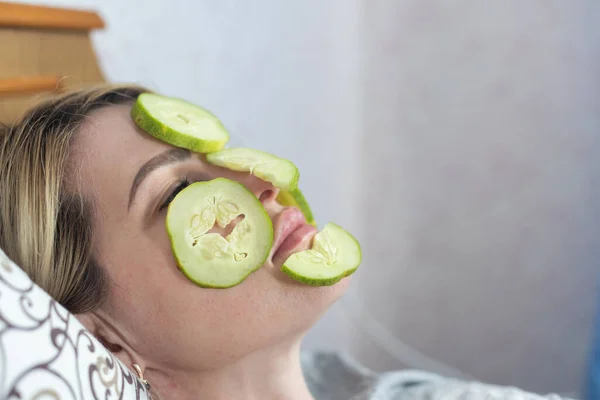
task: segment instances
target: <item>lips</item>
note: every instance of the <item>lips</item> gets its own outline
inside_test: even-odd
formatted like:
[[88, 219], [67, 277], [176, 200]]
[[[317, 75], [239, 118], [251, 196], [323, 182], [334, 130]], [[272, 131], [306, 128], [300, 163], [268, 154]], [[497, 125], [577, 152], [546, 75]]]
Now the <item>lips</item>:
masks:
[[289, 256], [296, 252], [308, 249], [317, 230], [314, 226], [307, 224], [304, 216], [298, 209], [291, 207], [286, 209], [277, 216], [274, 222], [275, 235], [274, 242], [271, 252], [271, 258], [274, 265], [281, 266]]

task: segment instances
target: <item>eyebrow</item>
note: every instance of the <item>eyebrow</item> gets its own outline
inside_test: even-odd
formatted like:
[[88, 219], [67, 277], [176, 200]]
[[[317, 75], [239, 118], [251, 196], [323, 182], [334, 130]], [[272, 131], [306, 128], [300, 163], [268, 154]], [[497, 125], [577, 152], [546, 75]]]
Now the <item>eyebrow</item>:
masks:
[[128, 209], [129, 209], [141, 184], [146, 177], [155, 170], [162, 167], [172, 164], [185, 161], [191, 157], [191, 152], [188, 150], [180, 148], [174, 148], [166, 151], [152, 158], [141, 167], [134, 178], [130, 191]]

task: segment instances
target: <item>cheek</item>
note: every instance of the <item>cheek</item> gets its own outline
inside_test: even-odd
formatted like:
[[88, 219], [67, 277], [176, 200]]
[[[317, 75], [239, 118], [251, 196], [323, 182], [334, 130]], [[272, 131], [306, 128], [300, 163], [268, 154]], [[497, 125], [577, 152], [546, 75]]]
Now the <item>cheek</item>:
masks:
[[108, 221], [98, 222], [97, 239], [97, 251], [101, 265], [108, 270], [112, 283], [111, 292], [113, 304], [112, 308], [119, 323], [135, 326], [143, 321], [149, 322], [156, 318], [163, 319], [161, 301], [170, 299], [169, 293], [176, 290], [175, 286], [186, 283], [184, 277], [180, 275], [176, 267], [170, 248], [168, 236], [165, 229], [158, 224], [145, 228], [136, 227], [134, 223], [112, 224]]
[[154, 278], [159, 278], [167, 270], [174, 266], [175, 262], [173, 258], [167, 233], [164, 227], [159, 224], [155, 224], [150, 227], [136, 230], [130, 229], [126, 225], [114, 230], [117, 234], [104, 236], [109, 238], [104, 240], [100, 253], [106, 255], [108, 263], [111, 267], [111, 273], [118, 281], [125, 282], [129, 285], [134, 284], [144, 284], [151, 283]]

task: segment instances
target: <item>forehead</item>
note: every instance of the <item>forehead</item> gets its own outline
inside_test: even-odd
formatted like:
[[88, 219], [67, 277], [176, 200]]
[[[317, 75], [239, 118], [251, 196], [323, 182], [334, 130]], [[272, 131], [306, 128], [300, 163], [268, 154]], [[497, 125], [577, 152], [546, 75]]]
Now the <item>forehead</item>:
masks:
[[77, 135], [72, 150], [70, 164], [78, 171], [74, 180], [84, 195], [92, 195], [97, 198], [104, 198], [108, 195], [123, 197], [128, 195], [122, 191], [127, 190], [137, 171], [147, 160], [171, 147], [167, 144], [155, 139], [137, 127], [130, 116], [131, 104], [109, 106], [92, 112], [87, 118]]

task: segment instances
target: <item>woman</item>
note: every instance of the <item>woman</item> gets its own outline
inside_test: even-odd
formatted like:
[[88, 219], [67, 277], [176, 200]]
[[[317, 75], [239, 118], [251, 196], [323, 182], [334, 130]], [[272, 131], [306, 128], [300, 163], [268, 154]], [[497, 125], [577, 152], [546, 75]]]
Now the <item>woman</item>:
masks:
[[[0, 133], [0, 247], [40, 286], [75, 315], [114, 354], [151, 383], [153, 395], [171, 399], [338, 399], [363, 398], [384, 399], [432, 396], [438, 393], [449, 395], [488, 393], [494, 388], [463, 384], [420, 373], [398, 373], [376, 376], [331, 354], [306, 355], [301, 368], [300, 341], [308, 329], [346, 290], [348, 278], [331, 287], [311, 287], [294, 282], [280, 272], [281, 264], [291, 253], [308, 248], [315, 230], [304, 230], [305, 236], [289, 233], [307, 223], [300, 212], [277, 203], [278, 188], [251, 175], [209, 165], [202, 156], [158, 141], [136, 127], [130, 116], [131, 104], [145, 89], [131, 86], [107, 86], [70, 93], [33, 108], [16, 124]], [[186, 279], [176, 266], [165, 227], [166, 207], [178, 192], [191, 182], [207, 180], [222, 176], [243, 183], [262, 203], [274, 224], [274, 246], [265, 264], [238, 286], [225, 290], [201, 289]], [[294, 243], [293, 250], [277, 251], [285, 239]]]

